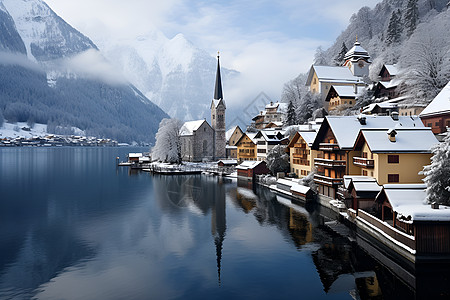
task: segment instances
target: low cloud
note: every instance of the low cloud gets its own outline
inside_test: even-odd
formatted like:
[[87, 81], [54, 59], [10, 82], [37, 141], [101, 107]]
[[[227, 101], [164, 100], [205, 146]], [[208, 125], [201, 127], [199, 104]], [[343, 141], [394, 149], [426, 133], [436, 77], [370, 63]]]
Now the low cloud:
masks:
[[0, 52], [0, 64], [3, 65], [14, 66], [19, 66], [38, 72], [44, 72], [44, 70], [36, 63], [29, 60], [27, 56], [23, 54], [17, 54], [6, 52]]
[[91, 49], [63, 61], [61, 65], [63, 69], [62, 71], [79, 76], [95, 80], [98, 80], [113, 85], [120, 85], [128, 83], [122, 74], [120, 70], [118, 70], [101, 55], [99, 51]]

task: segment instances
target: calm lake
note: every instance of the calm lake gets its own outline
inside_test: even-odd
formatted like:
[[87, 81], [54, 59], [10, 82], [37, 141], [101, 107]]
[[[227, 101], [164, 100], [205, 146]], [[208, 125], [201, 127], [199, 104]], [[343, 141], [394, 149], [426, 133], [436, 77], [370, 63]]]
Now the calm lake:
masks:
[[0, 299], [293, 299], [413, 299], [416, 293], [365, 252], [345, 239], [327, 232], [321, 225], [323, 221], [317, 208], [303, 208], [277, 198], [268, 189], [239, 184], [235, 181], [205, 175], [187, 176], [154, 176], [148, 173], [133, 172], [126, 167], [116, 167], [115, 158], [125, 159], [127, 153], [146, 149], [118, 148], [0, 148]]

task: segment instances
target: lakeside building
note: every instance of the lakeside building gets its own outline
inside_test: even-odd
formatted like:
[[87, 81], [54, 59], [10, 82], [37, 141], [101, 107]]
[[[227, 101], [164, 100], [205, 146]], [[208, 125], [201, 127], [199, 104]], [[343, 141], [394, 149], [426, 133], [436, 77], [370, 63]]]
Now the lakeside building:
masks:
[[250, 133], [248, 132], [243, 134], [236, 144], [237, 148], [237, 159], [239, 163], [243, 162], [244, 161], [256, 161], [257, 159], [257, 147], [256, 142], [254, 139], [256, 135], [256, 133]]
[[438, 134], [446, 132], [450, 125], [450, 81], [433, 100], [419, 115], [423, 122], [425, 126], [432, 128], [433, 133]]
[[362, 155], [353, 149], [361, 129], [366, 129], [375, 128], [387, 130], [391, 128], [405, 128], [424, 127], [419, 118], [403, 117], [399, 117], [397, 113], [393, 113], [392, 116], [373, 116], [369, 115], [351, 116], [327, 116], [321, 126], [318, 132], [311, 149], [321, 151], [323, 157], [314, 159], [317, 170], [314, 179], [318, 186], [318, 192], [322, 195], [333, 199], [337, 198], [337, 191], [339, 186], [343, 184], [343, 175], [361, 175], [361, 167], [353, 164], [353, 157], [358, 157]]
[[379, 185], [390, 183], [422, 183], [424, 176], [419, 174], [423, 167], [430, 164], [432, 155], [431, 149], [438, 141], [430, 129], [423, 127], [418, 128], [401, 128], [385, 130], [386, 129], [362, 129], [359, 134], [354, 148], [353, 165], [360, 169], [358, 175], [374, 177]]
[[293, 138], [291, 140], [287, 147], [290, 155], [290, 169], [291, 173], [295, 173], [297, 177], [302, 178], [310, 174], [313, 168], [314, 160], [319, 157], [319, 151], [315, 150], [311, 148], [317, 133], [316, 129], [310, 131], [297, 131]]
[[265, 161], [270, 150], [271, 150], [277, 145], [281, 144], [286, 145], [289, 143], [289, 139], [284, 137], [284, 130], [268, 129], [263, 129], [258, 132], [253, 139], [255, 143], [256, 141], [257, 159], [255, 160], [261, 161]]
[[236, 159], [237, 157], [237, 147], [236, 145], [239, 139], [241, 138], [244, 133], [243, 132], [239, 126], [234, 126], [226, 132], [226, 141], [227, 145], [226, 146], [226, 154], [227, 158]]
[[270, 172], [265, 161], [245, 161], [236, 167], [237, 173], [238, 178], [253, 181], [255, 180], [256, 175], [262, 175], [269, 174]]
[[398, 73], [398, 69], [396, 64], [384, 64], [379, 74], [380, 80], [375, 86], [374, 91], [374, 98], [384, 98], [391, 99], [395, 98], [399, 96], [398, 88], [400, 81], [396, 79]]
[[181, 155], [183, 160], [197, 162], [205, 160], [214, 160], [226, 158], [226, 140], [225, 119], [226, 107], [223, 95], [220, 68], [220, 63], [219, 56], [217, 56], [217, 68], [214, 95], [210, 108], [211, 110], [211, 125], [205, 120], [192, 121], [184, 123], [180, 131], [181, 143]]

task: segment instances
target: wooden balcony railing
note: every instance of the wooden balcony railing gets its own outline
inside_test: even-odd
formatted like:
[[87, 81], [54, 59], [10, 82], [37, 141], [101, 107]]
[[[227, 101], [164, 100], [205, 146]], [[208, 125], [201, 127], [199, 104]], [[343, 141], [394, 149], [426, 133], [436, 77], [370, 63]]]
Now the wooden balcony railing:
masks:
[[341, 178], [333, 178], [321, 175], [315, 174], [314, 176], [314, 180], [316, 183], [330, 185], [330, 186], [335, 185], [339, 185], [343, 183], [343, 179]]
[[320, 143], [319, 146], [319, 150], [324, 151], [336, 151], [340, 150], [339, 145], [334, 143]]
[[338, 167], [346, 167], [346, 161], [340, 160], [336, 160], [319, 158], [315, 158], [315, 165], [316, 167], [321, 166], [333, 168]]
[[353, 164], [359, 166], [370, 168], [374, 168], [374, 161], [373, 159], [369, 159], [360, 157], [353, 157]]

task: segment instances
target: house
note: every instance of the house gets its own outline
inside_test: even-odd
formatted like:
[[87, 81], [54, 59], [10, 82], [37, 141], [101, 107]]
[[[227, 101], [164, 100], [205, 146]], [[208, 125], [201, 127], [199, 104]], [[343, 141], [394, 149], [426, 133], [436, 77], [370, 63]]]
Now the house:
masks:
[[268, 169], [265, 161], [245, 161], [236, 167], [238, 178], [248, 180], [254, 180], [257, 174], [258, 175], [263, 175], [268, 174], [270, 173], [269, 169]]
[[346, 86], [336, 86], [332, 85], [325, 99], [327, 106], [328, 111], [335, 110], [341, 108], [349, 108], [354, 106], [356, 102], [358, 96], [360, 96], [363, 92], [364, 88], [360, 87], [356, 84], [352, 86], [348, 85]]
[[373, 103], [367, 106], [363, 107], [363, 108], [361, 112], [362, 114], [375, 115], [389, 115], [393, 112], [398, 112], [398, 104], [394, 103], [386, 102], [383, 102], [379, 103]]
[[450, 81], [433, 100], [419, 115], [419, 116], [426, 127], [432, 127], [433, 133], [437, 134], [442, 133], [447, 131], [447, 127], [450, 127]]
[[250, 133], [248, 132], [243, 134], [236, 144], [237, 148], [237, 158], [238, 162], [249, 161], [256, 161], [257, 159], [257, 146], [255, 141], [254, 140], [256, 133]]
[[421, 127], [416, 128], [376, 129], [361, 129], [354, 148], [353, 165], [360, 168], [358, 175], [374, 177], [379, 185], [390, 183], [422, 183], [423, 175], [418, 175], [425, 165], [431, 164], [431, 150], [432, 146], [438, 143], [430, 128]]
[[219, 160], [217, 164], [219, 166], [217, 167], [226, 168], [237, 166], [237, 160], [233, 159], [229, 159], [225, 160]]
[[354, 146], [361, 129], [376, 128], [388, 130], [390, 128], [397, 128], [424, 127], [419, 118], [409, 117], [399, 117], [397, 113], [394, 113], [390, 116], [374, 116], [370, 115], [348, 116], [327, 116], [321, 126], [318, 132], [311, 149], [321, 151], [321, 157], [314, 160], [317, 172], [313, 178], [318, 185], [319, 194], [336, 199], [338, 186], [343, 184], [343, 175], [361, 175], [361, 168], [353, 163], [353, 156], [361, 156], [358, 152], [354, 151]]
[[374, 91], [374, 98], [381, 98], [385, 97], [389, 99], [395, 98], [399, 96], [398, 88], [400, 81], [395, 78], [398, 73], [397, 66], [394, 64], [392, 65], [384, 64], [378, 76], [382, 79], [376, 84]]
[[226, 144], [227, 142], [226, 149], [226, 157], [229, 158], [236, 159], [237, 157], [237, 148], [236, 144], [237, 142], [241, 137], [244, 133], [243, 132], [240, 128], [239, 126], [234, 126], [226, 132]]
[[209, 124], [206, 120], [199, 120], [197, 121], [192, 121], [184, 123], [180, 130], [181, 149], [182, 159], [184, 161], [196, 162], [200, 162], [205, 159], [209, 160], [213, 160], [215, 155], [214, 146], [214, 130]]
[[271, 102], [265, 106], [265, 110], [260, 112], [260, 114], [252, 118], [255, 128], [260, 130], [266, 128], [268, 125], [273, 123], [276, 124], [276, 127], [282, 127], [285, 117], [287, 109], [287, 103]]
[[378, 238], [382, 240], [394, 240], [395, 243], [390, 242], [391, 247], [394, 247], [399, 252], [415, 261], [418, 256], [429, 257], [432, 255], [436, 258], [440, 255], [450, 255], [450, 207], [442, 205], [431, 204], [427, 204], [426, 199], [426, 184], [388, 184], [383, 186], [375, 201], [378, 207], [378, 212], [377, 216], [373, 216], [358, 212], [358, 227], [363, 228], [368, 232], [373, 232], [377, 231], [383, 234], [378, 234]]
[[345, 201], [347, 207], [356, 210], [361, 209], [365, 210], [369, 210], [373, 207], [375, 203], [374, 201], [376, 197], [381, 190], [382, 187], [378, 184], [376, 179], [372, 177], [366, 176], [360, 176], [344, 175], [344, 186], [347, 185], [346, 189], [348, 193], [350, 201]]
[[143, 156], [143, 154], [141, 153], [129, 153], [128, 156], [128, 162], [131, 162], [138, 163], [139, 161]]
[[284, 130], [267, 129], [263, 129], [258, 132], [253, 139], [256, 143], [257, 147], [257, 160], [259, 161], [266, 160], [268, 152], [277, 145], [284, 144], [286, 145], [289, 141], [288, 139], [284, 137]]
[[290, 141], [287, 147], [290, 157], [290, 169], [291, 173], [294, 173], [300, 178], [304, 177], [311, 173], [314, 163], [315, 158], [319, 157], [319, 151], [310, 149], [318, 132], [313, 130], [312, 130], [310, 131], [298, 131]]
[[320, 93], [324, 102], [332, 85], [333, 86], [354, 86], [355, 84], [362, 88], [365, 87], [365, 83], [358, 77], [353, 75], [351, 70], [347, 67], [319, 66], [313, 65], [310, 69], [307, 80], [306, 85], [310, 87], [310, 92], [315, 94]]

